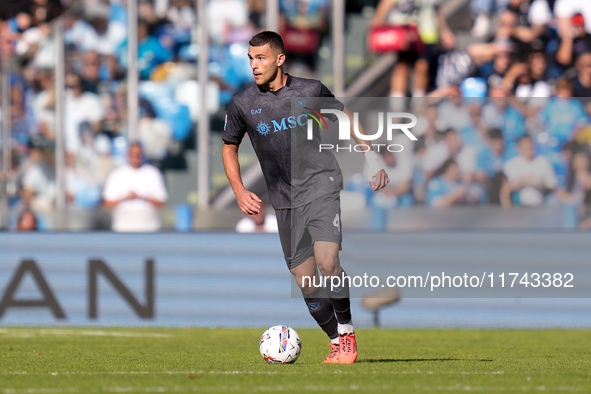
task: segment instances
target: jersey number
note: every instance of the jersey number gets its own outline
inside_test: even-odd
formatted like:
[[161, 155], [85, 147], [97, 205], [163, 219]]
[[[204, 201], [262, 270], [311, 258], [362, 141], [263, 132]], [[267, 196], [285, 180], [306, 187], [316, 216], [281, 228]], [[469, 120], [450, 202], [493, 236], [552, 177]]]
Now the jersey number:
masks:
[[341, 231], [340, 226], [340, 221], [339, 214], [337, 213], [333, 221], [333, 225], [336, 227], [339, 232]]

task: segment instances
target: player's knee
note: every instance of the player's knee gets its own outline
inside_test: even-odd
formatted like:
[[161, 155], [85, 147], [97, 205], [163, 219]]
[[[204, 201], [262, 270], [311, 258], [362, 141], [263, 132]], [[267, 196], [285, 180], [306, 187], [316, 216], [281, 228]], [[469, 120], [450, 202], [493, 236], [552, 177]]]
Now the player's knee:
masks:
[[340, 274], [340, 266], [338, 256], [327, 255], [320, 258], [316, 257], [317, 264], [321, 272], [325, 276], [334, 276]]

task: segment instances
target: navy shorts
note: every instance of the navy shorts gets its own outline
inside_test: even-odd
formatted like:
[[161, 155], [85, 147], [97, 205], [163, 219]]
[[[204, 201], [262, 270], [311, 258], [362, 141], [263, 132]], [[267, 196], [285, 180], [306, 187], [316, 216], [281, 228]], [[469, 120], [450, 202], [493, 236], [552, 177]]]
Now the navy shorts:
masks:
[[320, 241], [337, 243], [341, 250], [342, 235], [341, 230], [340, 192], [335, 192], [323, 196], [309, 203], [297, 208], [276, 210], [279, 234], [286, 262], [289, 269], [297, 267], [314, 254], [314, 243]]

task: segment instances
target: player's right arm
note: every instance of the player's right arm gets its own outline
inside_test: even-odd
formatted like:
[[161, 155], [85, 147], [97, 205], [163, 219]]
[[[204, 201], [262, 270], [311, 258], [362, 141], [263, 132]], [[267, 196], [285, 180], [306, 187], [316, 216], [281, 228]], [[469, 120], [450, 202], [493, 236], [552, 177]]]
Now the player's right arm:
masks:
[[239, 146], [247, 130], [247, 126], [243, 119], [242, 112], [237, 103], [244, 100], [240, 92], [233, 97], [228, 106], [222, 139], [224, 143], [222, 150], [222, 157], [225, 171], [233, 191], [237, 198], [237, 202], [242, 212], [249, 215], [258, 214], [261, 208], [261, 199], [255, 194], [247, 190], [244, 186], [241, 176], [238, 155]]
[[249, 215], [258, 214], [261, 208], [261, 199], [256, 194], [249, 191], [244, 187], [240, 172], [240, 167], [238, 159], [238, 149], [239, 145], [224, 143], [222, 150], [222, 157], [225, 171], [233, 191], [237, 198], [237, 202], [242, 212]]

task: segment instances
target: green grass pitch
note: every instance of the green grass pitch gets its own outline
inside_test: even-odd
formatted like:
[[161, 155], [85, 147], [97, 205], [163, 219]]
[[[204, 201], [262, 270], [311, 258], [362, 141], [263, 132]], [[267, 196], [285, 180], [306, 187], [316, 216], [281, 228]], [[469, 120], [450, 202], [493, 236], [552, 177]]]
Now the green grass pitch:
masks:
[[358, 363], [352, 365], [328, 365], [320, 364], [329, 351], [328, 340], [319, 329], [299, 329], [303, 347], [301, 358], [293, 365], [270, 365], [263, 361], [258, 349], [258, 341], [264, 329], [144, 328], [6, 328], [0, 328], [0, 393], [189, 392], [293, 392], [301, 390], [320, 392], [378, 391], [399, 392], [511, 392], [566, 391], [591, 392], [591, 330], [419, 330], [361, 329], [357, 332], [359, 351]]

